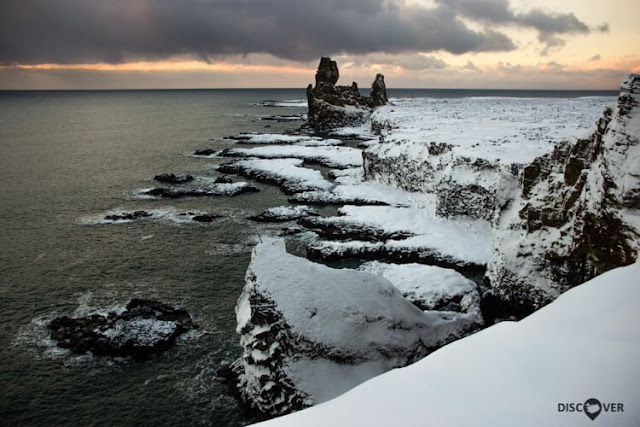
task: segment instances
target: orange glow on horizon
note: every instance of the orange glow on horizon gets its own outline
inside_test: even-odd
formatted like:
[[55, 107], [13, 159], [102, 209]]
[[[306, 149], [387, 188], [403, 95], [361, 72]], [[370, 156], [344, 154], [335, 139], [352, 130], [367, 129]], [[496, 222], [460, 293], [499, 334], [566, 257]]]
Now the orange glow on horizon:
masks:
[[159, 71], [174, 72], [197, 71], [225, 72], [284, 73], [315, 73], [312, 69], [290, 65], [259, 65], [221, 62], [213, 63], [208, 63], [204, 61], [188, 60], [182, 61], [139, 61], [115, 64], [103, 63], [73, 64], [57, 64], [53, 63], [26, 65], [22, 64], [15, 65], [18, 68], [29, 70], [73, 70], [96, 71], [139, 71], [146, 72]]

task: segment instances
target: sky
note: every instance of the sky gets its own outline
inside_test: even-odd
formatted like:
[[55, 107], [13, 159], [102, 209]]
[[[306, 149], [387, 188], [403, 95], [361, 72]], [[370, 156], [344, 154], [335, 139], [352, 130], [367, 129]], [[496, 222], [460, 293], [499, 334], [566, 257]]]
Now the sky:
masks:
[[305, 87], [313, 81], [320, 56], [329, 56], [338, 62], [342, 85], [357, 81], [361, 87], [369, 86], [376, 73], [383, 73], [388, 87], [407, 88], [600, 89], [617, 89], [625, 73], [640, 72], [640, 0], [213, 0], [0, 0], [0, 89], [107, 89]]

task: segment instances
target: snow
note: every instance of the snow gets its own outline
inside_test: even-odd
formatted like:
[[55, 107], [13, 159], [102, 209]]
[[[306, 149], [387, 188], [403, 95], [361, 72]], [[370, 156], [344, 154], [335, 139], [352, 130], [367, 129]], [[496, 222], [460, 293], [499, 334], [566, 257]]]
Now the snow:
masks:
[[237, 170], [257, 179], [275, 181], [286, 189], [291, 192], [318, 190], [329, 190], [333, 185], [323, 177], [320, 171], [303, 167], [303, 161], [299, 159], [250, 159], [236, 161], [230, 164], [231, 168]]
[[454, 144], [454, 156], [497, 160], [505, 164], [515, 163], [522, 164], [531, 162], [534, 158], [551, 151], [557, 142], [587, 133], [601, 113], [604, 105], [613, 101], [611, 97], [595, 97], [587, 99], [553, 98], [512, 98], [483, 97], [479, 98], [405, 98], [395, 100], [393, 105], [379, 107], [371, 116], [372, 123], [390, 125], [391, 131], [383, 131], [385, 143], [406, 142], [415, 143], [419, 146], [431, 142]]
[[260, 133], [243, 133], [233, 138], [238, 140], [238, 142], [248, 144], [288, 144], [305, 141], [319, 140], [322, 138], [302, 135], [288, 135], [282, 134]]
[[284, 158], [296, 158], [305, 160], [311, 162], [316, 162], [329, 167], [342, 169], [362, 166], [362, 151], [358, 149], [348, 147], [330, 146], [262, 146], [264, 147], [244, 148], [237, 148], [231, 149], [224, 153], [225, 156], [236, 157], [253, 157], [265, 159]]
[[[463, 218], [455, 219], [445, 219], [436, 216], [433, 209], [425, 206], [414, 208], [398, 208], [387, 206], [345, 206], [339, 210], [340, 216], [331, 219], [338, 223], [349, 224], [349, 223], [366, 225], [381, 229], [389, 233], [405, 231], [416, 235], [402, 240], [391, 240], [384, 243], [384, 247], [390, 249], [429, 249], [447, 258], [465, 263], [484, 265], [491, 259], [492, 251], [492, 227], [488, 221]], [[325, 244], [328, 248], [332, 247], [338, 251], [344, 246], [353, 242], [332, 242]], [[363, 247], [371, 244], [362, 243]]]
[[[423, 426], [426, 419], [430, 425], [447, 426], [471, 425], [478, 426], [513, 425], [526, 426], [561, 425], [635, 425], [640, 417], [640, 407], [637, 403], [640, 386], [640, 376], [634, 374], [640, 355], [640, 289], [636, 282], [640, 272], [640, 263], [610, 271], [565, 293], [552, 303], [519, 322], [502, 322], [473, 335], [448, 345], [410, 366], [388, 372], [365, 383], [336, 399], [290, 415], [258, 424], [262, 426], [325, 426], [329, 425], [404, 426]], [[622, 403], [624, 412], [602, 411], [594, 423], [582, 412], [558, 412], [558, 403], [583, 403], [590, 398], [596, 398], [602, 403]]]
[[330, 133], [331, 136], [335, 136], [356, 138], [366, 140], [371, 140], [375, 138], [371, 131], [369, 124], [368, 123], [357, 126], [347, 126], [331, 130]]
[[371, 261], [360, 266], [359, 270], [382, 276], [389, 280], [408, 299], [413, 302], [418, 301], [429, 309], [433, 309], [444, 301], [456, 297], [463, 297], [468, 294], [473, 294], [478, 303], [479, 297], [476, 284], [454, 270], [440, 267], [414, 263], [406, 264], [390, 264], [377, 261]]
[[411, 192], [389, 186], [373, 181], [362, 181], [362, 168], [341, 170], [332, 170], [330, 174], [335, 177], [335, 187], [326, 191], [312, 191], [300, 193], [292, 197], [292, 201], [319, 204], [325, 203], [342, 204], [379, 204], [403, 207], [411, 206], [420, 207], [431, 206], [435, 210], [435, 198], [434, 194]]
[[[283, 239], [269, 239], [254, 248], [250, 270], [256, 277], [256, 288], [269, 295], [293, 330], [300, 335], [312, 337], [326, 345], [333, 346], [347, 345], [357, 353], [366, 352], [371, 344], [389, 345], [389, 329], [395, 321], [419, 325], [423, 328], [427, 327], [420, 311], [401, 296], [398, 290], [386, 280], [367, 273], [350, 270], [337, 270], [286, 253]], [[349, 324], [361, 332], [357, 340], [352, 335], [353, 330], [345, 326]], [[376, 313], [376, 320], [371, 321], [365, 320], [370, 313]], [[396, 345], [400, 345], [400, 338], [395, 337]], [[238, 332], [245, 325], [238, 323]], [[398, 320], [394, 320], [394, 316], [400, 316]], [[315, 312], [314, 316], [308, 315]]]
[[332, 146], [339, 146], [344, 145], [343, 140], [330, 138], [331, 139], [314, 140], [302, 141], [297, 143], [296, 145], [309, 147]]
[[[255, 400], [259, 402], [266, 386], [271, 391], [270, 381], [291, 383], [307, 398], [309, 404], [325, 401], [384, 371], [404, 365], [421, 353], [455, 339], [468, 330], [471, 315], [449, 312], [421, 311], [401, 295], [400, 291], [385, 278], [365, 272], [346, 269], [333, 269], [287, 253], [283, 239], [266, 239], [254, 248], [251, 263], [247, 271], [246, 284], [236, 306], [237, 328], [245, 354], [243, 358], [244, 372], [239, 380], [244, 384], [243, 393], [255, 396]], [[270, 344], [276, 339], [287, 351], [275, 358]]]

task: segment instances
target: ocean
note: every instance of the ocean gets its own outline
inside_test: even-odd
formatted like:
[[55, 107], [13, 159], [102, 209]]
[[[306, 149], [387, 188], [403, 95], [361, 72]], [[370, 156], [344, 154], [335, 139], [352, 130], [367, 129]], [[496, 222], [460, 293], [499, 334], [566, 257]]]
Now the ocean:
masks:
[[[262, 192], [233, 197], [162, 199], [137, 198], [136, 190], [155, 186], [153, 176], [163, 173], [187, 173], [200, 177], [215, 177], [220, 160], [192, 156], [196, 149], [220, 150], [235, 145], [224, 137], [244, 132], [278, 133], [297, 128], [303, 121], [263, 120], [275, 115], [288, 116], [306, 113], [304, 89], [251, 89], [243, 90], [52, 91], [0, 92], [0, 390], [0, 425], [201, 425], [234, 426], [250, 422], [215, 377], [216, 368], [240, 356], [233, 309], [243, 286], [251, 250], [262, 235], [278, 229], [246, 219], [268, 208], [288, 204], [286, 195], [272, 185], [256, 184]], [[55, 346], [47, 337], [46, 323], [59, 315], [81, 314], [125, 305], [133, 297], [152, 298], [186, 308], [200, 326], [165, 354], [143, 363], [71, 355]], [[402, 89], [389, 91], [389, 97], [545, 97], [564, 98], [617, 95], [616, 91], [503, 91]], [[135, 210], [153, 210], [166, 214], [160, 219], [118, 224], [101, 223], [106, 214]], [[179, 212], [212, 212], [223, 216], [209, 224], [181, 222]]]

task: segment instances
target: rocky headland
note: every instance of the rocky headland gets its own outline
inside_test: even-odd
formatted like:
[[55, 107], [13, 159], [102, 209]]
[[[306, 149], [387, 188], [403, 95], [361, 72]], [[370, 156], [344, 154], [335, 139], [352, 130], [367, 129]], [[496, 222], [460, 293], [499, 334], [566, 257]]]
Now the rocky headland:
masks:
[[[339, 137], [341, 126], [359, 130], [359, 140], [365, 140], [361, 165], [356, 165], [354, 148], [337, 150], [316, 140], [311, 149], [309, 137], [267, 138], [254, 137], [257, 144], [277, 142], [286, 146], [227, 150], [222, 156], [242, 158], [222, 167], [223, 173], [235, 173], [279, 185], [294, 203], [342, 205], [335, 216], [319, 216], [285, 208], [263, 214], [265, 221], [293, 220], [316, 236], [307, 246], [307, 258], [324, 261], [372, 260], [357, 271], [331, 268], [287, 253], [283, 240], [266, 240], [255, 248], [236, 310], [243, 356], [232, 365], [231, 377], [246, 405], [264, 416], [280, 415], [327, 400], [388, 369], [407, 365], [443, 345], [503, 319], [519, 320], [557, 298], [561, 293], [610, 269], [635, 262], [640, 241], [639, 189], [640, 75], [631, 75], [624, 81], [616, 104], [607, 108], [590, 133], [575, 138], [565, 125], [584, 113], [568, 101], [460, 100], [432, 107], [428, 102], [419, 105], [441, 121], [439, 130], [414, 104], [388, 106], [382, 76], [377, 77], [371, 97], [362, 97], [355, 86], [336, 86], [339, 74], [335, 62], [323, 57], [316, 75], [316, 86], [307, 88], [310, 128]], [[530, 109], [532, 105], [541, 111], [567, 107], [567, 117], [538, 116]], [[306, 167], [305, 161], [333, 168], [328, 177]], [[459, 126], [466, 113], [484, 132]]]

